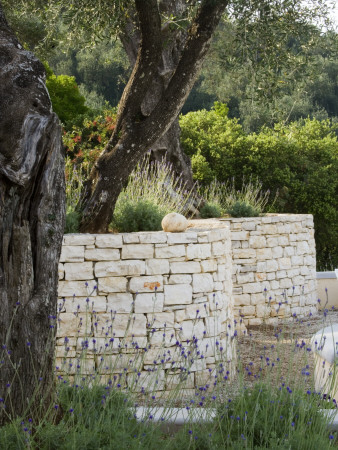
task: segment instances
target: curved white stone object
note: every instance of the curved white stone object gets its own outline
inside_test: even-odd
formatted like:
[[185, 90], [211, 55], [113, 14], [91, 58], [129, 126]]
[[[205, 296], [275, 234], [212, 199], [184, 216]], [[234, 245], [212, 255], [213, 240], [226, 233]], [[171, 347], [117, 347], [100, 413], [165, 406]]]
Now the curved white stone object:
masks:
[[182, 215], [177, 213], [168, 213], [163, 219], [161, 225], [162, 225], [162, 229], [166, 232], [183, 232], [187, 229], [188, 223], [187, 219]]

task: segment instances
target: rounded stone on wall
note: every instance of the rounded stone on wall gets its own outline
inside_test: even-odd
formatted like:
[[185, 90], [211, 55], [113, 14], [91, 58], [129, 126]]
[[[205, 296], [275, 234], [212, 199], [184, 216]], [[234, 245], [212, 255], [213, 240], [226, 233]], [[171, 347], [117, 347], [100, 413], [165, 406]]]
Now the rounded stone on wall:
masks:
[[162, 229], [166, 232], [184, 232], [188, 226], [188, 222], [186, 218], [182, 215], [177, 213], [168, 213], [163, 219], [161, 225], [162, 225]]

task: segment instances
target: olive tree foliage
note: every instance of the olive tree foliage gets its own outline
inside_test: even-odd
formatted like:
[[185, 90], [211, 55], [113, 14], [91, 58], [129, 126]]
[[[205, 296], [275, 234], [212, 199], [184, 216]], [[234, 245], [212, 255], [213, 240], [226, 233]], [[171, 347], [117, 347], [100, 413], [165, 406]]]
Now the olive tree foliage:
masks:
[[[284, 37], [296, 32], [298, 25], [311, 23], [318, 17], [326, 17], [328, 2], [323, 0], [311, 0], [304, 2], [297, 0], [256, 0], [249, 2], [242, 0], [103, 0], [99, 2], [92, 0], [78, 0], [70, 3], [66, 0], [32, 1], [19, 0], [17, 4], [21, 14], [38, 10], [46, 23], [44, 42], [48, 43], [59, 22], [69, 27], [58, 39], [67, 39], [71, 42], [83, 37], [88, 43], [103, 38], [115, 39], [120, 37], [128, 54], [133, 70], [120, 101], [115, 131], [90, 175], [80, 207], [82, 215], [81, 230], [89, 232], [105, 232], [109, 225], [117, 198], [130, 173], [144, 153], [159, 146], [158, 142], [172, 127], [197, 77], [217, 26], [223, 14], [237, 24], [239, 32], [235, 35], [235, 41], [240, 42], [239, 53], [255, 67], [257, 63], [274, 71]], [[6, 5], [13, 7], [13, 1], [5, 0]], [[231, 53], [231, 48], [224, 51]]]

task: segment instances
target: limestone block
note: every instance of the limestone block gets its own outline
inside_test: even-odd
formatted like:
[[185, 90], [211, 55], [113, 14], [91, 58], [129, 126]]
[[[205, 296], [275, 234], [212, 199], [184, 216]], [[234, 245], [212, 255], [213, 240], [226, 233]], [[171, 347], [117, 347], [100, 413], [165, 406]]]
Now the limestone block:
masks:
[[232, 231], [231, 234], [231, 239], [239, 241], [248, 240], [250, 235], [248, 231]]
[[255, 281], [265, 281], [267, 278], [267, 274], [263, 272], [264, 273], [257, 272], [255, 275]]
[[147, 322], [150, 327], [155, 327], [156, 329], [163, 328], [174, 328], [175, 316], [179, 311], [175, 311], [175, 313], [173, 312], [156, 312], [148, 313], [147, 316]]
[[195, 386], [195, 380], [194, 373], [186, 374], [186, 375], [182, 373], [183, 374], [172, 374], [166, 375], [166, 389], [169, 390], [179, 389], [180, 393], [182, 388], [186, 388], [193, 389]]
[[243, 285], [243, 293], [248, 293], [252, 294], [262, 292], [263, 290], [262, 283], [257, 283], [248, 283]]
[[96, 247], [101, 248], [121, 248], [122, 246], [122, 235], [120, 234], [101, 234], [96, 236], [95, 243]]
[[191, 285], [187, 284], [178, 284], [174, 285], [164, 285], [164, 305], [183, 305], [192, 303], [192, 289]]
[[248, 248], [244, 249], [241, 248], [237, 249], [233, 249], [232, 254], [233, 252], [233, 257], [236, 259], [240, 259], [255, 258], [256, 256], [256, 250], [255, 250], [252, 248]]
[[291, 267], [291, 258], [282, 258], [278, 259], [278, 266], [279, 270], [283, 270], [290, 269]]
[[243, 295], [238, 295], [234, 296], [234, 305], [237, 306], [249, 306], [250, 304], [250, 294], [241, 294]]
[[314, 256], [306, 255], [304, 258], [304, 264], [310, 266], [315, 267], [316, 263], [316, 260]]
[[231, 248], [233, 249], [237, 249], [241, 248], [241, 241], [237, 241], [233, 240], [231, 242]]
[[96, 296], [97, 294], [96, 284], [95, 280], [89, 280], [88, 282], [80, 281], [60, 281], [58, 287], [58, 297], [72, 297], [73, 295], [78, 296]]
[[[245, 273], [252, 272], [256, 272], [257, 270], [257, 265], [243, 265], [238, 267], [238, 273], [242, 274]], [[258, 264], [264, 265], [263, 272], [265, 269], [266, 262], [261, 262]]]
[[192, 304], [187, 306], [185, 310], [185, 319], [193, 319], [191, 320], [204, 318], [206, 317], [209, 310], [205, 304], [205, 308], [203, 304]]
[[219, 316], [214, 316], [212, 317], [207, 317], [205, 320], [206, 337], [218, 336], [220, 335], [222, 330], [221, 319]]
[[249, 239], [249, 247], [257, 249], [265, 248], [266, 246], [266, 238], [263, 236], [251, 236]]
[[[227, 298], [225, 294], [222, 292], [217, 292], [208, 294], [208, 303], [211, 311], [219, 310], [220, 309], [224, 308], [227, 302]], [[207, 312], [207, 308], [203, 308], [206, 310]]]
[[188, 232], [180, 233], [168, 233], [167, 238], [168, 245], [169, 244], [182, 244], [197, 243], [198, 239], [197, 232], [189, 231]]
[[130, 233], [124, 233], [122, 234], [123, 244], [136, 244], [140, 243], [140, 234], [137, 232], [134, 232]]
[[209, 241], [208, 236], [208, 232], [206, 231], [202, 231], [204, 232], [199, 232], [197, 233], [198, 239], [198, 243], [208, 243]]
[[193, 279], [192, 283], [193, 291], [194, 293], [201, 292], [205, 293], [207, 292], [211, 292], [213, 291], [214, 283], [212, 275], [208, 273], [205, 273], [201, 274], [193, 274]]
[[274, 259], [266, 261], [266, 265], [265, 272], [274, 272], [278, 270], [278, 262]]
[[203, 321], [204, 320], [184, 320], [180, 325], [179, 333], [180, 339], [184, 341], [187, 340], [191, 340], [194, 336], [198, 339], [202, 338], [204, 334], [205, 328]]
[[284, 247], [289, 245], [290, 241], [289, 242], [289, 237], [287, 236], [279, 236], [278, 239], [278, 243], [279, 245]]
[[269, 295], [266, 295], [266, 293], [262, 292], [261, 293], [251, 294], [251, 305], [255, 305], [254, 306], [265, 304], [269, 302]]
[[127, 286], [127, 278], [125, 277], [101, 277], [103, 278], [98, 278], [98, 290], [100, 294], [103, 293], [109, 293], [126, 292]]
[[272, 257], [273, 259], [277, 259], [283, 257], [283, 247], [279, 246], [275, 247], [274, 247], [271, 249], [272, 253]]
[[81, 375], [91, 374], [95, 373], [95, 363], [93, 358], [88, 358], [80, 360], [75, 359], [71, 358], [62, 358], [62, 360], [56, 361], [57, 365], [61, 364], [60, 365], [61, 372], [69, 374], [83, 374]]
[[296, 256], [291, 256], [291, 262], [292, 266], [302, 266], [304, 263], [304, 258], [303, 256], [295, 255]]
[[248, 323], [251, 327], [252, 325], [254, 326], [261, 325], [262, 323], [262, 319], [258, 318], [250, 318], [248, 321]]
[[224, 228], [216, 229], [212, 229], [209, 231], [208, 232], [208, 241], [211, 242], [226, 240], [229, 240], [230, 242], [231, 233], [230, 235], [230, 230], [228, 226], [224, 226]]
[[201, 271], [201, 267], [199, 262], [195, 261], [191, 261], [187, 262], [170, 262], [170, 273], [173, 274], [189, 274], [200, 273]]
[[227, 251], [226, 244], [221, 241], [215, 241], [217, 242], [212, 242], [212, 248], [211, 252], [213, 256], [221, 256], [225, 255]]
[[65, 280], [75, 281], [75, 280], [79, 281], [84, 280], [90, 280], [94, 278], [93, 271], [93, 263], [91, 262], [83, 262], [79, 263], [66, 263], [64, 264], [65, 276]]
[[213, 272], [217, 270], [217, 261], [214, 259], [209, 259], [200, 262], [201, 266], [201, 271], [204, 272]]
[[92, 298], [87, 296], [88, 297], [82, 296], [73, 296], [71, 297], [66, 297], [61, 300], [63, 301], [58, 302], [58, 311], [70, 313], [78, 312], [80, 313], [84, 313], [88, 312], [89, 313], [93, 311], [100, 312], [106, 312], [107, 308], [107, 300], [105, 296], [96, 296]]
[[97, 262], [95, 265], [95, 277], [120, 276], [124, 276], [141, 275], [145, 274], [145, 262], [138, 260], [130, 260], [126, 261], [106, 262]]
[[58, 326], [58, 336], [66, 337], [73, 336], [78, 336], [76, 337], [85, 336], [90, 336], [92, 333], [92, 324], [90, 314], [66, 313], [62, 313], [59, 315]]
[[97, 316], [97, 324], [94, 328], [94, 336], [112, 336], [116, 337], [133, 336], [146, 336], [146, 318], [144, 314], [117, 314], [113, 315], [113, 319], [111, 314], [101, 314]]
[[83, 262], [84, 260], [84, 246], [69, 246], [63, 245], [61, 250], [60, 261], [61, 262]]
[[267, 237], [266, 242], [266, 246], [269, 247], [277, 247], [278, 245], [278, 238], [276, 237]]
[[136, 295], [135, 300], [135, 313], [143, 313], [162, 312], [163, 308], [164, 301], [164, 297], [163, 293], [159, 293], [145, 293]]
[[254, 316], [256, 312], [256, 307], [252, 305], [248, 305], [250, 306], [243, 306], [241, 309], [242, 314], [245, 316]]
[[305, 278], [303, 276], [297, 275], [299, 276], [296, 276], [292, 278], [292, 282], [294, 286], [303, 286], [305, 283]]
[[157, 291], [158, 292], [163, 292], [163, 277], [160, 275], [153, 275], [155, 276], [150, 276], [134, 277], [130, 279], [129, 290], [134, 293], [153, 292]]
[[109, 294], [107, 298], [107, 312], [120, 313], [129, 313], [133, 312], [133, 309], [134, 303], [132, 294], [124, 292], [125, 293], [117, 293]]
[[118, 249], [104, 248], [94, 248], [92, 249], [86, 249], [85, 252], [85, 260], [96, 261], [108, 261], [119, 260], [120, 258], [120, 250]]
[[181, 257], [186, 255], [186, 252], [185, 245], [169, 245], [171, 246], [159, 247], [155, 247], [155, 258], [159, 259], [162, 258], [170, 258]]
[[208, 297], [203, 295], [202, 293], [197, 293], [199, 294], [193, 294], [193, 304], [203, 304], [203, 305], [207, 303], [208, 301]]
[[[131, 355], [127, 353], [125, 354], [121, 353], [117, 355], [111, 354], [96, 357], [97, 367], [97, 372], [101, 374], [110, 373], [120, 373], [122, 372], [127, 373], [131, 372], [135, 370], [138, 371], [141, 369], [140, 364], [137, 360], [137, 356]], [[121, 377], [119, 380], [119, 384], [123, 386], [124, 381]]]
[[175, 275], [170, 275], [168, 282], [168, 284], [191, 284], [192, 280], [192, 276], [191, 275], [177, 274]]
[[257, 223], [253, 221], [249, 221], [251, 222], [243, 222], [242, 227], [243, 230], [248, 231], [255, 231], [257, 226]]
[[188, 260], [195, 259], [203, 259], [210, 258], [211, 256], [211, 245], [209, 244], [191, 244], [186, 247], [187, 254], [187, 258]]
[[175, 321], [176, 323], [180, 323], [184, 321], [186, 317], [185, 316], [185, 310], [181, 309], [175, 311]]
[[257, 261], [264, 260], [268, 260], [272, 259], [272, 249], [270, 248], [259, 248], [261, 249], [257, 249], [256, 252]]
[[103, 337], [101, 338], [85, 337], [81, 337], [77, 339], [76, 348], [78, 350], [83, 350], [89, 353], [95, 353], [99, 354], [116, 352], [118, 348], [120, 343], [120, 339], [116, 338], [107, 338]]
[[169, 272], [169, 263], [167, 259], [150, 259], [146, 260], [146, 275], [153, 275], [168, 274]]
[[191, 372], [198, 372], [206, 370], [206, 362], [204, 358], [203, 359], [199, 359], [191, 358], [190, 360], [190, 364], [193, 360], [193, 362], [190, 366], [188, 362], [187, 369]]
[[127, 244], [129, 245], [124, 245], [122, 248], [121, 259], [144, 259], [153, 258], [154, 256], [154, 246], [151, 244]]
[[300, 268], [294, 268], [292, 269], [287, 271], [287, 274], [288, 278], [292, 278], [298, 276], [300, 273]]
[[278, 224], [277, 227], [277, 232], [280, 234], [290, 234], [292, 230], [290, 224]]
[[276, 278], [276, 273], [274, 272], [270, 272], [268, 273], [267, 274], [267, 280], [275, 280]]
[[249, 272], [245, 274], [238, 274], [237, 277], [237, 283], [240, 284], [248, 283], [256, 281], [254, 279], [254, 274], [251, 272]]
[[292, 281], [288, 278], [284, 278], [279, 281], [280, 288], [285, 289], [292, 288]]
[[64, 278], [64, 265], [61, 263], [59, 263], [58, 266], [58, 278], [59, 280], [63, 280]]
[[63, 240], [62, 245], [67, 246], [76, 246], [89, 245], [93, 245], [95, 241], [95, 235], [91, 234], [82, 233], [80, 234], [66, 234], [63, 236]]
[[257, 230], [266, 235], [274, 235], [278, 233], [278, 229], [276, 224], [266, 224], [258, 226], [257, 225]]
[[139, 242], [142, 244], [157, 244], [162, 243], [162, 244], [167, 242], [167, 233], [163, 232], [155, 231], [157, 232], [145, 232], [139, 233]]
[[176, 344], [176, 340], [175, 331], [172, 329], [163, 329], [159, 331], [154, 331], [156, 330], [152, 329], [149, 334], [149, 342], [151, 346], [164, 347], [168, 347], [173, 346]]
[[271, 280], [271, 289], [273, 290], [277, 290], [281, 287], [280, 286], [279, 280]]
[[147, 391], [153, 392], [156, 391], [161, 391], [165, 389], [165, 381], [166, 381], [165, 377], [164, 370], [160, 369], [155, 370], [157, 371], [141, 371], [137, 373], [128, 373], [127, 377], [127, 381], [129, 389], [139, 392], [140, 392], [143, 387]]
[[297, 243], [297, 251], [296, 249], [297, 255], [305, 255], [311, 253], [310, 250], [310, 248], [307, 242], [303, 241]]

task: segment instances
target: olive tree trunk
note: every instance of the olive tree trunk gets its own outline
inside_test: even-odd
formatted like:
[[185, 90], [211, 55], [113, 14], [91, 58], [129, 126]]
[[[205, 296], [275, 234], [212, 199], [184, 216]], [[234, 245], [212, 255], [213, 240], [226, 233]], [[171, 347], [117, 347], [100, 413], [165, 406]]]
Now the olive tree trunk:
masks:
[[155, 89], [158, 78], [158, 69], [162, 64], [163, 52], [169, 42], [164, 39], [158, 0], [134, 0], [140, 36], [137, 55], [131, 76], [121, 98], [115, 130], [103, 153], [99, 158], [89, 178], [82, 203], [82, 213], [81, 232], [106, 232], [110, 223], [117, 198], [130, 173], [144, 154], [153, 147], [172, 126], [192, 88], [210, 44], [212, 35], [229, 0], [202, 0], [187, 32], [184, 48], [174, 66], [170, 70], [167, 82], [149, 109], [145, 109], [150, 88]]
[[6, 422], [10, 417], [21, 416], [39, 417], [51, 398], [54, 378], [53, 363], [57, 303], [58, 263], [62, 240], [65, 212], [64, 163], [60, 126], [57, 116], [52, 112], [50, 99], [45, 84], [45, 73], [43, 65], [32, 54], [22, 48], [7, 23], [0, 2], [0, 309], [0, 423]]

